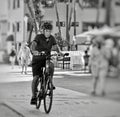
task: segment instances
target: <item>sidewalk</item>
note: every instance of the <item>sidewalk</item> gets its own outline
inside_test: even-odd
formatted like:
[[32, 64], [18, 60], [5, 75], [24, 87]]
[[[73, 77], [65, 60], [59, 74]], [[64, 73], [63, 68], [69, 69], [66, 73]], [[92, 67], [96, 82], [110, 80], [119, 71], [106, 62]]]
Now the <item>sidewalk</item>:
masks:
[[[120, 117], [120, 102], [103, 98], [95, 97], [82, 93], [63, 88], [57, 87], [55, 91], [54, 90], [54, 95], [53, 104], [51, 112], [50, 111], [49, 117]], [[30, 87], [30, 82], [15, 82], [10, 84], [9, 83], [1, 84], [0, 83], [0, 88], [4, 86], [7, 89], [2, 89], [2, 91], [0, 93], [0, 99], [2, 99], [0, 105], [0, 116], [3, 117], [39, 117], [39, 116], [43, 117], [49, 116], [44, 113], [43, 102], [40, 109], [38, 110], [33, 106], [30, 105], [31, 92]], [[16, 68], [14, 74], [13, 70], [10, 69], [10, 66], [5, 65], [2, 66], [0, 68], [0, 78], [3, 77], [8, 76], [8, 74], [9, 73], [11, 73], [11, 75], [9, 74], [9, 77], [12, 78], [19, 77], [16, 79], [20, 79], [22, 77], [18, 75], [16, 73], [20, 71], [19, 68]], [[72, 71], [63, 71], [68, 73], [69, 72], [71, 73]], [[4, 94], [6, 90], [7, 93], [4, 95], [2, 95], [3, 92]], [[61, 72], [57, 69], [61, 74], [63, 72]], [[29, 70], [31, 70], [30, 67]]]
[[[56, 91], [54, 92], [54, 96], [52, 109], [49, 115], [49, 117], [120, 117], [120, 103], [113, 101], [100, 99], [98, 98], [94, 98], [84, 94], [69, 90], [60, 88], [57, 87]], [[9, 106], [14, 112], [22, 116], [23, 117], [39, 117], [37, 116], [45, 117], [47, 116], [44, 111], [43, 104], [43, 102], [40, 109], [38, 110], [34, 108], [36, 107], [29, 105], [30, 97], [26, 97], [24, 100], [16, 102], [17, 101], [12, 100], [8, 102], [7, 100], [4, 104]], [[15, 117], [17, 116], [12, 116]], [[1, 113], [1, 109], [0, 111]], [[3, 109], [2, 111], [4, 111]], [[2, 117], [4, 117], [3, 115]], [[6, 115], [5, 117], [7, 117]]]

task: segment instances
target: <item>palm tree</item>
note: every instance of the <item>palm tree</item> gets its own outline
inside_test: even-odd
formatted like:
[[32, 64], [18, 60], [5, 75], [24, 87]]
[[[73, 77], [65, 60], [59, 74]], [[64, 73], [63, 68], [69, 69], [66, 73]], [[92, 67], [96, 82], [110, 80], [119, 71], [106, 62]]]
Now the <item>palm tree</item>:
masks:
[[60, 37], [61, 35], [61, 29], [59, 17], [57, 5], [57, 0], [55, 2], [55, 8], [57, 19], [58, 27]]
[[41, 20], [43, 17], [42, 9], [40, 0], [25, 0], [25, 2], [27, 5], [28, 9], [30, 13], [31, 22], [30, 25], [30, 31], [28, 41], [29, 44], [31, 42], [31, 38], [33, 30], [34, 27], [36, 35], [38, 32], [37, 24], [38, 22], [41, 27]]

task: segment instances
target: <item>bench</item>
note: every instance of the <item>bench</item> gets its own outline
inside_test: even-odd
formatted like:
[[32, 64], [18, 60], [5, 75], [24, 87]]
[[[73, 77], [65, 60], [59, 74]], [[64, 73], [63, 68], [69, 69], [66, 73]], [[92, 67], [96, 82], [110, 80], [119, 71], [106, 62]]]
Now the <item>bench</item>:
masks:
[[65, 68], [68, 69], [70, 68], [70, 57], [64, 57], [60, 58], [58, 56], [57, 60], [57, 63], [58, 67], [62, 67], [64, 70]]

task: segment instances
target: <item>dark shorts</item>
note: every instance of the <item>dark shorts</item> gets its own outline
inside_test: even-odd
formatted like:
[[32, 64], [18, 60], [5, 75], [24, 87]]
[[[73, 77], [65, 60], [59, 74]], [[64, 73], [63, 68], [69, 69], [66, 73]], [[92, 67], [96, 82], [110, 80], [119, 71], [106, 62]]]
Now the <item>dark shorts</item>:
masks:
[[88, 62], [87, 62], [83, 65], [88, 66]]
[[46, 61], [45, 56], [33, 56], [32, 63], [32, 67], [33, 77], [37, 75], [41, 76], [42, 74], [42, 67], [45, 67], [45, 63]]

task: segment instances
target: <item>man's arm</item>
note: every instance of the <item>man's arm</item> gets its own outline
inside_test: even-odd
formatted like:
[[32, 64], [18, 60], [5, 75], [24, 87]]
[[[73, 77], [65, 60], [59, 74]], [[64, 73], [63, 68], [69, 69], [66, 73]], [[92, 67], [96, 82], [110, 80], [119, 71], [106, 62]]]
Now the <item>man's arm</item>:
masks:
[[34, 40], [31, 44], [30, 49], [31, 49], [31, 53], [34, 55], [38, 55], [39, 53], [36, 49], [37, 44]]
[[59, 46], [57, 44], [53, 46], [55, 47], [55, 48], [58, 53], [62, 56], [63, 56], [63, 54]]

